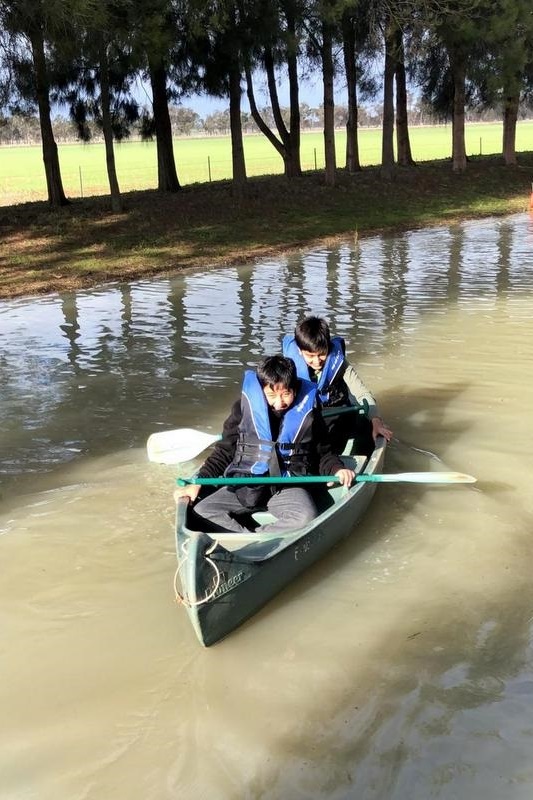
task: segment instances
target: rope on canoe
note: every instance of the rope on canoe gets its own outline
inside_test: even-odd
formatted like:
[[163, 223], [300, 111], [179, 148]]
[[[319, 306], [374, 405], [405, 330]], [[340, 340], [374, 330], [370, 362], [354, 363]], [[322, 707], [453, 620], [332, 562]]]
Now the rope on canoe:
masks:
[[183, 549], [185, 556], [178, 562], [178, 566], [175, 572], [173, 586], [174, 584], [175, 601], [189, 608], [196, 607], [206, 603], [214, 597], [220, 585], [221, 579], [221, 573], [215, 561], [209, 557], [218, 545], [216, 538], [211, 546], [205, 551], [204, 556], [205, 560], [210, 563], [215, 573], [214, 588], [200, 600], [196, 601], [192, 601], [178, 590], [177, 583], [181, 570], [187, 561], [189, 556], [188, 551], [188, 541], [184, 542]]

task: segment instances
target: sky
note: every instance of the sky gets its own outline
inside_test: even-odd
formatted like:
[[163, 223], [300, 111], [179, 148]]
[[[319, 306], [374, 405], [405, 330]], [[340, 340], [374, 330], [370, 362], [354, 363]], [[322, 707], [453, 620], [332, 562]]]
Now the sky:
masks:
[[[300, 103], [305, 103], [312, 107], [317, 107], [322, 103], [323, 99], [322, 77], [320, 72], [316, 72], [310, 79], [304, 80], [300, 79]], [[184, 100], [183, 105], [191, 107], [203, 117], [217, 110], [227, 109], [229, 101], [225, 99], [221, 99], [202, 97], [196, 97], [189, 100]], [[271, 105], [265, 81], [254, 81], [254, 89], [258, 106]], [[280, 103], [284, 107], [289, 107], [289, 87], [287, 79], [277, 83]], [[242, 97], [242, 111], [249, 111], [249, 106], [245, 90]]]
[[[304, 78], [300, 77], [299, 88], [300, 104], [306, 104], [313, 108], [320, 106], [323, 101], [322, 71], [318, 70]], [[194, 95], [190, 97], [185, 97], [180, 104], [183, 107], [192, 109], [203, 119], [218, 111], [226, 111], [229, 107], [229, 98], [215, 98], [202, 95]], [[151, 90], [149, 85], [137, 78], [133, 94], [139, 103], [150, 108], [151, 104]], [[266, 78], [254, 81], [254, 89], [256, 97], [256, 102], [259, 108], [271, 105], [266, 84]], [[289, 88], [287, 79], [278, 80], [278, 90], [281, 107], [289, 107]], [[344, 83], [339, 82], [335, 89], [335, 102], [341, 105], [347, 105], [346, 88]], [[243, 112], [249, 112], [249, 106], [243, 80], [243, 91], [241, 105]], [[55, 113], [68, 117], [68, 107], [57, 103], [54, 107]]]
[[[305, 78], [300, 78], [300, 103], [309, 105], [311, 107], [317, 107], [323, 103], [322, 75], [319, 69]], [[201, 95], [196, 95], [182, 99], [181, 106], [191, 108], [203, 118], [217, 111], [224, 111], [229, 107], [229, 100], [225, 98], [214, 98]], [[266, 79], [254, 81], [254, 88], [256, 95], [256, 102], [259, 107], [270, 105], [270, 99], [267, 92]], [[279, 99], [282, 106], [289, 107], [289, 93], [288, 80], [284, 79], [278, 82]], [[139, 84], [136, 94], [138, 100], [143, 104], [149, 105], [151, 101], [151, 94], [148, 87]], [[335, 101], [343, 105], [347, 105], [345, 85], [339, 84], [335, 90]], [[242, 100], [242, 108], [243, 112], [249, 112], [249, 106], [245, 90], [243, 91]]]

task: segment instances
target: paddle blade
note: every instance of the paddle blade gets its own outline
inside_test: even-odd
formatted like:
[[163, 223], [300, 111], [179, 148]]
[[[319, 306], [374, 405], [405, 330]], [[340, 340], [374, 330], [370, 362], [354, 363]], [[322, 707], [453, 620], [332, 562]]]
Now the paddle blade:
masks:
[[150, 436], [147, 441], [147, 452], [149, 460], [156, 463], [171, 465], [191, 460], [212, 444], [221, 439], [221, 435], [210, 434], [192, 429], [185, 428], [155, 433]]
[[476, 482], [476, 478], [467, 474], [456, 472], [436, 472], [422, 472], [402, 473], [380, 474], [361, 474], [356, 476], [356, 482], [405, 482], [437, 484], [472, 483]]

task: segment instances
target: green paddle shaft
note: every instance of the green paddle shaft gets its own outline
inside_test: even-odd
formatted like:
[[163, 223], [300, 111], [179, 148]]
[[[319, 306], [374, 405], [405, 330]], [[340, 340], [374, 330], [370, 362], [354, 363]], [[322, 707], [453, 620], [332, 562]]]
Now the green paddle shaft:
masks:
[[[313, 483], [341, 482], [336, 475], [325, 476], [319, 475], [317, 476], [299, 476], [277, 477], [272, 476], [258, 477], [228, 477], [206, 478], [194, 477], [189, 479], [177, 477], [176, 482], [178, 486], [195, 485], [226, 486], [279, 484], [283, 485]], [[415, 473], [359, 474], [355, 476], [355, 482], [406, 482], [436, 484], [457, 483], [473, 483], [477, 481], [473, 476], [457, 472], [413, 472]]]
[[192, 484], [196, 485], [219, 486], [257, 485], [280, 484], [290, 484], [317, 483], [338, 481], [335, 475], [329, 476], [296, 476], [278, 477], [274, 476], [233, 478], [229, 477], [203, 478], [199, 477], [190, 479], [178, 478], [176, 480], [177, 485], [182, 486]]

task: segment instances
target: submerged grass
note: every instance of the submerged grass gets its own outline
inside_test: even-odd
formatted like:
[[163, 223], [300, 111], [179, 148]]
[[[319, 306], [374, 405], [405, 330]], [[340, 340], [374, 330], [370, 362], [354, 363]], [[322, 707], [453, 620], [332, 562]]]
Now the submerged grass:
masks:
[[108, 197], [93, 197], [52, 212], [45, 203], [32, 203], [0, 208], [0, 297], [5, 298], [56, 291], [154, 275], [168, 275], [187, 268], [206, 268], [249, 260], [330, 239], [361, 237], [370, 233], [447, 223], [462, 219], [527, 211], [529, 204], [533, 167], [533, 153], [521, 153], [519, 166], [506, 168], [496, 156], [472, 158], [464, 175], [453, 174], [449, 160], [423, 163], [409, 169], [397, 169], [391, 180], [383, 180], [378, 167], [368, 167], [354, 176], [339, 170], [335, 188], [325, 187], [322, 172], [311, 172], [291, 182], [280, 176], [265, 176], [251, 179], [242, 195], [236, 195], [230, 181], [188, 186], [175, 195], [166, 195], [153, 191], [135, 192], [125, 195], [125, 212], [117, 214], [110, 212]]

